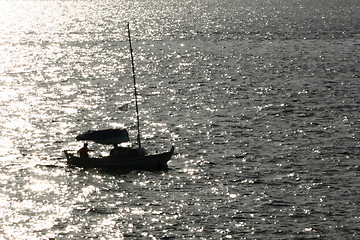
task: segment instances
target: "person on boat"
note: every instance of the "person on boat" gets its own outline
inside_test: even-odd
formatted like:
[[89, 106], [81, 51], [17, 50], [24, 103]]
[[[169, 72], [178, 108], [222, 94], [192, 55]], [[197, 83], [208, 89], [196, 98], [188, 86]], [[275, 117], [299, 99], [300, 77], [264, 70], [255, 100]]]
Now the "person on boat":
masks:
[[110, 151], [110, 157], [117, 157], [119, 156], [130, 155], [130, 153], [131, 149], [127, 147], [121, 147], [120, 145], [120, 148], [117, 144], [113, 144], [114, 148]]
[[117, 144], [113, 144], [114, 148], [110, 151], [110, 155], [111, 157], [115, 157], [120, 155], [120, 149]]
[[80, 150], [79, 148], [78, 152], [81, 158], [89, 158], [89, 154], [87, 153], [91, 150], [88, 149], [88, 144], [86, 143], [84, 143], [84, 145]]

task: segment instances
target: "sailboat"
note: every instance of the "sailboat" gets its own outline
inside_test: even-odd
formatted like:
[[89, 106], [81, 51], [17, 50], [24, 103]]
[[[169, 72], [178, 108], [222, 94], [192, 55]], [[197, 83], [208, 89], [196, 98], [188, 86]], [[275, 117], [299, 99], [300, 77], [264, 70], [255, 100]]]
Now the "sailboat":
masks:
[[93, 141], [100, 144], [114, 145], [114, 153], [110, 152], [110, 155], [105, 157], [83, 157], [77, 156], [69, 150], [63, 150], [67, 159], [67, 164], [74, 166], [88, 168], [102, 168], [135, 169], [161, 169], [166, 168], [168, 162], [174, 154], [174, 146], [171, 147], [170, 151], [156, 154], [148, 154], [141, 146], [140, 124], [139, 117], [139, 111], [137, 97], [137, 93], [135, 73], [134, 60], [131, 41], [130, 28], [129, 22], [127, 25], [130, 50], [134, 88], [135, 103], [137, 124], [137, 140], [138, 148], [124, 148], [116, 146], [119, 144], [129, 142], [129, 135], [127, 129], [116, 129], [92, 130], [79, 134], [75, 139], [79, 141]]

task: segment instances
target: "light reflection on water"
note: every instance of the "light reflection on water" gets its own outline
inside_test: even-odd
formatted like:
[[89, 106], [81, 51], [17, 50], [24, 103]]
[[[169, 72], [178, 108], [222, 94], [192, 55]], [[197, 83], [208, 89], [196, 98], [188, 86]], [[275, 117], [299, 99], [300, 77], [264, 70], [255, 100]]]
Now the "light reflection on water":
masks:
[[[0, 2], [0, 97], [0, 213], [1, 219], [0, 238], [11, 239], [122, 239], [157, 238], [211, 239], [232, 238], [236, 239], [323, 238], [351, 238], [359, 235], [357, 227], [359, 222], [357, 193], [359, 144], [358, 83], [358, 31], [354, 31], [358, 18], [356, 8], [334, 1], [342, 7], [331, 15], [318, 15], [319, 9], [299, 3], [244, 1], [201, 2], [165, 1], [149, 2], [140, 1], [68, 2], [20, 2]], [[142, 135], [150, 151], [162, 151], [175, 144], [177, 153], [171, 161], [169, 170], [159, 172], [86, 170], [67, 167], [62, 149], [78, 149], [81, 144], [73, 141], [77, 133], [90, 129], [125, 126], [130, 129], [131, 138], [135, 139], [135, 124], [129, 56], [125, 23], [131, 20], [139, 91]], [[91, 144], [92, 148], [108, 154], [108, 149]], [[335, 11], [324, 5], [322, 11]]]

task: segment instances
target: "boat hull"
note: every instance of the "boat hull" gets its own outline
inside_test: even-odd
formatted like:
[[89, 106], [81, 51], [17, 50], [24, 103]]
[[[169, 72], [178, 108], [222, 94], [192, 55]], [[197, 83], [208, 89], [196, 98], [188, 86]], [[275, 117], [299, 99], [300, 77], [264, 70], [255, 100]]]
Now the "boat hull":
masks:
[[141, 155], [129, 156], [127, 155], [115, 157], [91, 158], [81, 158], [72, 154], [67, 151], [64, 151], [68, 164], [74, 166], [86, 168], [106, 168], [129, 169], [163, 169], [167, 167], [167, 163], [171, 158], [174, 152], [174, 147], [172, 147], [170, 151], [164, 153], [152, 155]]

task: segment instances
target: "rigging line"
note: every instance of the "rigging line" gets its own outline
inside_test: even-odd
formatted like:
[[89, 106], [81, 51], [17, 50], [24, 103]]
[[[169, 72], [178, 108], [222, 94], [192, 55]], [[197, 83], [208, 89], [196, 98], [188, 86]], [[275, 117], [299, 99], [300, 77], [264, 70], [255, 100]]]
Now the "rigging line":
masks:
[[136, 108], [137, 126], [138, 133], [137, 138], [137, 140], [139, 148], [141, 148], [140, 133], [140, 125], [139, 114], [137, 96], [136, 80], [135, 75], [135, 69], [133, 55], [133, 51], [131, 41], [130, 29], [130, 25], [128, 22], [127, 26], [128, 30], [128, 35], [130, 47], [130, 51], [132, 67], [132, 72], [134, 85], [134, 89], [135, 101]]

